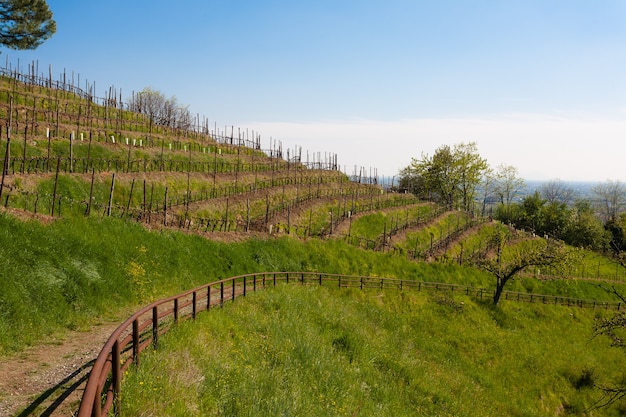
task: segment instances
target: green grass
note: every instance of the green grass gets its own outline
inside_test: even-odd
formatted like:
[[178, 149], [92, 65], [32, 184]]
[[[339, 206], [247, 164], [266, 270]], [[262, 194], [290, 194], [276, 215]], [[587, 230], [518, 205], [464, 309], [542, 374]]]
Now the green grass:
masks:
[[[494, 288], [493, 277], [483, 272], [454, 264], [416, 263], [396, 255], [362, 250], [337, 240], [322, 241], [315, 239], [304, 241], [288, 237], [263, 240], [252, 239], [239, 243], [222, 243], [208, 240], [199, 236], [169, 231], [148, 231], [138, 224], [117, 219], [77, 218], [61, 220], [45, 225], [35, 221], [21, 221], [6, 215], [0, 215], [0, 356], [18, 351], [31, 344], [40, 343], [52, 334], [82, 327], [95, 322], [103, 315], [124, 319], [117, 315], [126, 308], [147, 303], [208, 282], [245, 273], [267, 271], [310, 271], [390, 277], [471, 285], [486, 288]], [[541, 281], [529, 276], [511, 281], [506, 289], [610, 301], [617, 301], [597, 283], [577, 280]], [[617, 285], [618, 290], [625, 292], [625, 285]]]
[[591, 338], [592, 323], [598, 312], [563, 307], [507, 303], [495, 309], [489, 304], [460, 296], [453, 298], [439, 294], [385, 292], [348, 290], [292, 284], [254, 294], [201, 316], [195, 323], [187, 322], [160, 339], [159, 350], [142, 356], [140, 367], [126, 375], [123, 385], [123, 411], [125, 415], [209, 416], [314, 416], [406, 416], [490, 416], [621, 415], [618, 409], [585, 412], [598, 400], [600, 393], [591, 386], [621, 379], [626, 362], [622, 353], [609, 347], [609, 340]]
[[[35, 221], [22, 222], [6, 215], [0, 215], [0, 355], [20, 350], [27, 345], [42, 342], [50, 334], [80, 327], [94, 322], [102, 315], [113, 315], [127, 307], [149, 302], [214, 280], [250, 272], [288, 270], [309, 270], [334, 273], [355, 273], [423, 278], [439, 267], [406, 263], [402, 259], [358, 250], [338, 242], [311, 241], [307, 243], [288, 238], [249, 241], [230, 244], [215, 242], [196, 236], [167, 231], [149, 233], [141, 225], [116, 219], [76, 218], [56, 221], [47, 226]], [[438, 279], [444, 279], [446, 274], [437, 272]]]

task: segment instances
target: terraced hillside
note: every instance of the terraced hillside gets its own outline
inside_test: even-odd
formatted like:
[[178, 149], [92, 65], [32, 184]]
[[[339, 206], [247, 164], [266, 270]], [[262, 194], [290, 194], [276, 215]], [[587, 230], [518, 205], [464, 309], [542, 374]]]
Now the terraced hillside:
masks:
[[[0, 156], [4, 168], [0, 184], [0, 204], [12, 212], [42, 217], [109, 216], [131, 219], [153, 227], [167, 227], [208, 235], [215, 239], [240, 239], [249, 236], [286, 234], [301, 237], [332, 237], [362, 248], [393, 253], [410, 259], [462, 263], [486, 244], [494, 225], [473, 213], [452, 211], [427, 202], [421, 202], [411, 195], [394, 193], [379, 186], [374, 178], [342, 173], [335, 154], [310, 154], [300, 148], [286, 150], [272, 139], [264, 150], [260, 133], [229, 127], [219, 128], [198, 115], [193, 121], [157, 123], [149, 115], [129, 110], [132, 106], [123, 102], [121, 93], [111, 88], [105, 98], [96, 98], [90, 85], [82, 90], [62, 77], [60, 81], [4, 69], [0, 78]], [[565, 275], [574, 277], [625, 280], [626, 268], [614, 261], [590, 252], [580, 251], [579, 259]], [[546, 271], [544, 275], [564, 275], [562, 271]]]
[[100, 100], [64, 82], [12, 73], [0, 77], [0, 116], [5, 134], [0, 137], [0, 153], [4, 167], [0, 192], [0, 201], [5, 208], [55, 217], [85, 215], [126, 217], [141, 222], [202, 232], [248, 232], [296, 234], [300, 236], [322, 236], [332, 233], [332, 229], [355, 213], [416, 202], [411, 196], [385, 192], [372, 178], [350, 177], [339, 171], [336, 156], [331, 154], [303, 155], [302, 149], [284, 150], [274, 142], [269, 149], [262, 149], [260, 134], [233, 128], [210, 129], [206, 120], [182, 127], [155, 124], [147, 115], [133, 112], [115, 95]]
[[[287, 271], [295, 268], [342, 274], [367, 274], [477, 286], [489, 293], [493, 277], [470, 266], [477, 256], [494, 258], [493, 233], [511, 234], [502, 258], [514, 255], [517, 246], [540, 238], [468, 212], [454, 210], [381, 187], [374, 178], [340, 172], [336, 154], [309, 154], [301, 149], [287, 150], [272, 140], [265, 149], [260, 134], [232, 127], [217, 128], [198, 116], [193, 122], [160, 124], [124, 103], [120, 93], [110, 90], [106, 98], [95, 98], [91, 89], [81, 90], [71, 83], [5, 71], [0, 78], [0, 156], [3, 168], [0, 183], [0, 206], [15, 216], [39, 219], [59, 228], [31, 228], [46, 237], [37, 242], [30, 229], [5, 220], [7, 239], [22, 239], [26, 256], [17, 248], [4, 248], [11, 277], [5, 284], [0, 324], [1, 352], [14, 352], [61, 329], [74, 329], [92, 325], [94, 318], [109, 311], [112, 297], [121, 310], [198, 285], [210, 279], [274, 268]], [[590, 283], [570, 285], [568, 278], [624, 282], [626, 270], [621, 264], [593, 252], [578, 250], [566, 269], [533, 269], [512, 286], [515, 291], [611, 301], [611, 295]], [[190, 236], [179, 248], [165, 248], [176, 231], [204, 236], [217, 243]], [[166, 232], [154, 235], [134, 223]], [[14, 285], [13, 276], [21, 276], [20, 285]], [[37, 317], [28, 307], [37, 303]], [[120, 237], [127, 248], [118, 251]], [[227, 243], [244, 241], [241, 247]], [[46, 303], [41, 302], [40, 295], [46, 293]], [[0, 407], [4, 401], [0, 384]], [[21, 370], [14, 368], [17, 381]]]

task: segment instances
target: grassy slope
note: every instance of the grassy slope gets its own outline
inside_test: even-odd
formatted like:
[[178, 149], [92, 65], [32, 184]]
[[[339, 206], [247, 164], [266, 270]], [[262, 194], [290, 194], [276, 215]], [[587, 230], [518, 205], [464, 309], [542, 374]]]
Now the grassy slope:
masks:
[[[358, 250], [340, 242], [302, 241], [288, 238], [257, 240], [228, 244], [211, 241], [197, 236], [167, 231], [146, 231], [141, 225], [116, 219], [83, 219], [59, 220], [47, 225], [34, 221], [25, 222], [0, 214], [0, 354], [6, 354], [41, 340], [47, 334], [67, 328], [77, 328], [95, 321], [100, 314], [116, 316], [122, 308], [145, 303], [211, 281], [248, 272], [283, 270], [311, 270], [336, 273], [353, 273], [405, 277], [427, 280], [458, 280], [465, 272], [458, 268], [435, 265], [421, 265], [409, 263], [400, 258]], [[486, 283], [487, 278], [483, 275], [481, 280]]]
[[592, 321], [599, 312], [554, 306], [505, 303], [499, 308], [461, 296], [450, 298], [437, 294], [361, 291], [290, 285], [257, 293], [202, 316], [197, 323], [186, 322], [162, 339], [159, 351], [144, 356], [138, 372], [130, 372], [124, 381], [123, 412], [128, 415], [204, 416], [258, 416], [262, 415], [369, 416], [494, 416], [621, 415], [617, 408], [586, 412], [600, 396], [591, 385], [622, 378], [625, 359], [621, 353], [608, 347], [608, 340], [591, 338]]
[[[452, 265], [414, 263], [397, 256], [366, 251], [349, 246], [340, 241], [300, 240], [287, 237], [264, 240], [254, 239], [239, 243], [220, 243], [197, 236], [168, 231], [147, 231], [141, 225], [116, 219], [77, 218], [69, 220], [58, 220], [46, 226], [34, 221], [22, 221], [0, 214], [0, 354], [8, 354], [40, 341], [46, 334], [84, 326], [98, 320], [98, 316], [106, 314], [118, 318], [123, 308], [146, 303], [218, 279], [250, 272], [289, 270], [298, 270], [408, 278], [426, 281], [451, 282], [491, 288], [494, 282], [490, 276], [475, 270]], [[559, 294], [582, 298], [609, 299], [609, 295], [596, 284], [580, 281], [540, 281], [531, 278], [514, 281], [508, 289], [550, 294]]]
[[[118, 318], [128, 308], [216, 279], [246, 272], [277, 270], [312, 270], [341, 273], [377, 275], [492, 287], [492, 278], [481, 272], [452, 265], [410, 263], [400, 257], [361, 251], [337, 241], [301, 241], [285, 238], [226, 244], [173, 232], [148, 232], [140, 225], [113, 219], [83, 219], [84, 201], [89, 194], [90, 175], [60, 173], [57, 193], [62, 196], [64, 219], [45, 226], [35, 222], [21, 222], [0, 214], [0, 355], [9, 355], [54, 333], [91, 324], [104, 314]], [[300, 172], [288, 169], [284, 161], [276, 173], [268, 171], [267, 159], [262, 152], [215, 144], [208, 138], [181, 138], [173, 132], [162, 131], [148, 140], [145, 119], [127, 112], [93, 107], [90, 113], [99, 115], [88, 122], [83, 114], [81, 132], [93, 127], [94, 143], [74, 141], [74, 157], [118, 158], [124, 171], [126, 162], [140, 160], [137, 166], [130, 164], [135, 173], [118, 172], [113, 205], [142, 207], [141, 183], [143, 179], [160, 202], [166, 186], [173, 204], [187, 192], [187, 178], [183, 164], [177, 173], [141, 172], [144, 160], [160, 159], [162, 150], [166, 161], [189, 161], [206, 165], [189, 176], [191, 195], [232, 186], [234, 165], [235, 182], [240, 188], [252, 182], [267, 185], [268, 178], [288, 178], [287, 184], [266, 190], [269, 197], [250, 202], [252, 217], [265, 214], [268, 202], [273, 209], [305, 192], [315, 192], [317, 180], [323, 183], [321, 192], [342, 189], [344, 211], [355, 187], [360, 198], [351, 201], [357, 205], [374, 201], [367, 188], [344, 184], [345, 178], [335, 172]], [[445, 319], [421, 323], [431, 313], [433, 300], [423, 301], [419, 317], [405, 317], [398, 311], [375, 313], [389, 315], [388, 324], [393, 327], [396, 320], [420, 323], [419, 333], [435, 324], [438, 329], [447, 329], [449, 317], [456, 319], [471, 311], [469, 320], [478, 323], [495, 322], [506, 331], [509, 320], [515, 329], [538, 326], [533, 307], [505, 305], [501, 310], [492, 311], [486, 306], [468, 300], [460, 311], [447, 302], [434, 304], [444, 309]], [[38, 130], [30, 130], [26, 156], [45, 156], [50, 143], [52, 158], [69, 156], [69, 132], [74, 130], [79, 106], [87, 103], [70, 94], [60, 93], [60, 131], [50, 142], [43, 136], [45, 127], [55, 127], [53, 112], [43, 112], [37, 103]], [[54, 174], [24, 175], [16, 174], [6, 178], [12, 189], [11, 206], [33, 209], [36, 200], [40, 212], [49, 212]], [[514, 280], [507, 289], [586, 298], [611, 299], [597, 284], [573, 280], [544, 282], [531, 278]], [[50, 109], [56, 108], [57, 92], [38, 87], [27, 88], [0, 78], [0, 102], [5, 103], [9, 90], [15, 97], [15, 105], [24, 105], [16, 113], [35, 108], [34, 97]], [[355, 221], [352, 232], [374, 238], [394, 224], [411, 218], [407, 208], [374, 214]], [[409, 333], [391, 333], [392, 339], [368, 347], [366, 341], [385, 334], [387, 328], [374, 319], [373, 334], [345, 334], [331, 340], [336, 350], [349, 349], [355, 340], [371, 353], [394, 346], [396, 338], [411, 338]], [[446, 353], [445, 363], [435, 370], [437, 375], [464, 358], [457, 345], [469, 337], [471, 326], [463, 319], [464, 326], [442, 344], [432, 342], [432, 352]], [[340, 213], [342, 200], [333, 194], [332, 203], [321, 203], [301, 216], [299, 227], [310, 222], [315, 230], [325, 227], [329, 210]], [[384, 372], [391, 385], [419, 379], [397, 371], [417, 365], [408, 356], [395, 364], [374, 362], [376, 370], [391, 368]], [[427, 393], [418, 398], [421, 404], [452, 404], [450, 385], [438, 388], [436, 380], [429, 376]], [[94, 182], [94, 197], [101, 213], [109, 195], [111, 172], [97, 173]], [[220, 218], [224, 210], [224, 198], [192, 205], [192, 214]], [[362, 316], [349, 327], [359, 328], [364, 319], [358, 295], [348, 301], [358, 312], [336, 310], [338, 316]], [[362, 404], [345, 404], [340, 413], [379, 414], [379, 408], [368, 409], [365, 398]], [[245, 217], [247, 207], [243, 198], [230, 202], [229, 217]], [[566, 327], [556, 322], [559, 314], [549, 309], [540, 315], [549, 320], [545, 332]], [[552, 391], [546, 389], [549, 415], [570, 401], [569, 397], [551, 401]], [[476, 370], [481, 387], [499, 397], [507, 398], [494, 381], [482, 386], [482, 370]], [[12, 156], [21, 156], [24, 149], [21, 135], [16, 129], [11, 148]], [[582, 341], [591, 324], [591, 316], [571, 334]], [[124, 137], [145, 140], [145, 147], [128, 147], [119, 140]], [[400, 408], [413, 394], [389, 402], [391, 409], [402, 415]], [[600, 273], [602, 259], [594, 259], [582, 269]], [[424, 410], [427, 415], [446, 414], [448, 409], [434, 405]], [[573, 400], [572, 410], [589, 401], [587, 397]], [[451, 225], [440, 224], [431, 231], [439, 235]], [[329, 413], [339, 414], [336, 404], [325, 402]], [[415, 248], [418, 233], [411, 232], [409, 248]], [[481, 346], [499, 346], [485, 335]], [[524, 408], [500, 409], [499, 414], [512, 414]], [[574, 368], [567, 378], [575, 380], [582, 370]], [[41, 200], [22, 192], [41, 192]], [[107, 141], [112, 133], [119, 139], [115, 145]], [[620, 273], [610, 265], [607, 277]], [[232, 332], [251, 333], [243, 325]], [[285, 309], [293, 302], [288, 299], [278, 309]], [[310, 174], [313, 181], [296, 182]], [[0, 108], [0, 115], [6, 116], [8, 106]], [[499, 328], [485, 327], [497, 336]], [[311, 313], [319, 320], [327, 313]], [[135, 122], [117, 126], [121, 119]], [[513, 337], [519, 344], [530, 339]], [[472, 416], [463, 408], [456, 412]], [[474, 311], [487, 316], [474, 318]], [[215, 169], [215, 179], [206, 176]], [[519, 370], [526, 380], [530, 373]], [[259, 163], [254, 169], [244, 164]], [[501, 402], [489, 396], [486, 401]], [[133, 180], [136, 186], [130, 199]], [[1, 157], [6, 146], [0, 146]], [[288, 326], [286, 332], [297, 332]], [[179, 205], [174, 211], [186, 209]]]

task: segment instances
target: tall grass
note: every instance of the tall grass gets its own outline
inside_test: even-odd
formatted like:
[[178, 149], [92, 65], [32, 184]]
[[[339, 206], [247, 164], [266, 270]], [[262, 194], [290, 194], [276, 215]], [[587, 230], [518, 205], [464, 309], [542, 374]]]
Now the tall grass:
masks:
[[437, 295], [333, 289], [292, 284], [254, 294], [201, 316], [198, 321], [182, 325], [160, 339], [159, 350], [142, 357], [141, 366], [127, 374], [123, 387], [123, 411], [125, 415], [209, 416], [272, 416], [276, 415], [345, 416], [363, 415], [372, 416], [495, 416], [620, 415], [620, 409], [589, 411], [601, 394], [591, 386], [619, 379], [626, 361], [621, 353], [610, 348], [608, 340], [591, 338], [592, 321], [597, 313], [556, 306], [505, 304], [499, 308], [461, 296], [454, 298]]
[[[300, 240], [287, 237], [263, 240], [253, 239], [238, 243], [222, 243], [208, 240], [199, 236], [169, 231], [148, 231], [138, 224], [112, 218], [78, 218], [57, 220], [46, 226], [36, 221], [22, 221], [6, 215], [0, 215], [0, 356], [18, 351], [27, 345], [41, 342], [48, 336], [71, 329], [79, 329], [106, 317], [124, 319], [120, 315], [130, 307], [144, 304], [211, 281], [245, 273], [265, 271], [308, 271], [379, 276], [463, 284], [493, 288], [493, 278], [486, 273], [458, 265], [415, 263], [389, 253], [382, 254], [358, 249], [340, 241]], [[541, 281], [530, 277], [512, 281], [507, 289], [603, 300], [615, 300], [596, 283], [580, 281]]]
[[0, 215], [0, 354], [6, 354], [37, 342], [55, 332], [79, 328], [94, 322], [102, 315], [116, 316], [126, 307], [141, 304], [211, 281], [248, 272], [282, 270], [364, 274], [424, 278], [432, 274], [430, 278], [445, 279], [446, 273], [436, 272], [437, 268], [409, 263], [401, 259], [357, 250], [340, 242], [300, 241], [288, 238], [261, 240], [252, 239], [241, 243], [219, 243], [196, 236], [167, 231], [147, 231], [140, 225], [116, 219], [75, 218], [44, 225], [36, 221], [21, 221], [6, 215]]

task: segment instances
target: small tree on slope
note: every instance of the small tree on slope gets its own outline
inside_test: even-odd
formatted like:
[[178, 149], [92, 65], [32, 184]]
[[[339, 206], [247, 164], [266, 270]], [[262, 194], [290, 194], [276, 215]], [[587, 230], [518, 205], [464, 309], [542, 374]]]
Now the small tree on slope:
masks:
[[472, 261], [475, 266], [492, 274], [496, 279], [496, 289], [494, 295], [494, 305], [498, 304], [506, 284], [518, 274], [529, 267], [555, 267], [564, 266], [569, 258], [569, 254], [562, 243], [553, 239], [524, 239], [514, 243], [509, 229], [500, 229], [494, 231], [489, 240], [486, 250], [475, 256]]

